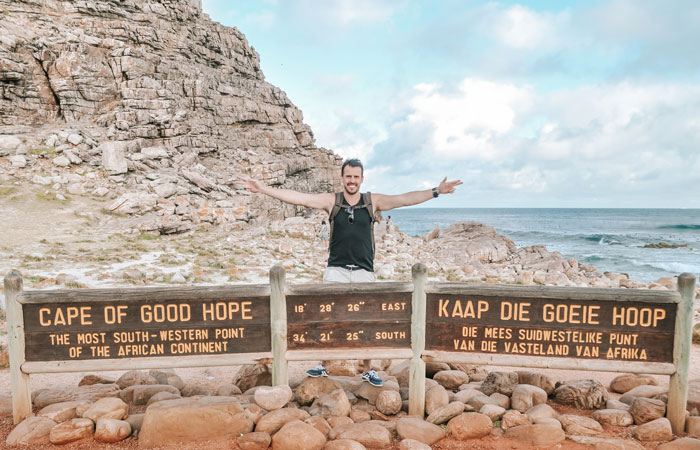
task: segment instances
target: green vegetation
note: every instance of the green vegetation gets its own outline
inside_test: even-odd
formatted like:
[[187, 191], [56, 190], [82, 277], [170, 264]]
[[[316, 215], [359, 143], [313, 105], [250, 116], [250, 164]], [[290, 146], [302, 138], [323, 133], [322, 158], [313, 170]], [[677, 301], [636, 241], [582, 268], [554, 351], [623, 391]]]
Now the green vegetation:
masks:
[[[102, 214], [110, 216], [124, 218], [129, 216], [126, 214], [115, 211], [110, 210], [106, 208], [101, 208], [100, 211]], [[117, 234], [115, 235], [111, 235], [114, 236], [122, 236], [121, 234]]]
[[30, 255], [26, 255], [23, 257], [23, 261], [26, 262], [36, 262], [44, 260], [46, 258], [39, 256]]
[[64, 195], [65, 199], [59, 199], [56, 195], [55, 193], [48, 191], [41, 191], [36, 194], [37, 198], [40, 200], [44, 201], [66, 203], [70, 202], [70, 197], [66, 195]]
[[454, 270], [448, 270], [446, 276], [446, 281], [453, 282], [457, 282], [462, 281], [462, 277]]
[[700, 344], [700, 324], [696, 324], [693, 328], [692, 333], [692, 342], [695, 343]]
[[52, 155], [56, 154], [55, 148], [53, 147], [39, 147], [33, 149], [29, 151], [29, 154], [37, 156], [42, 155]]
[[40, 283], [48, 279], [46, 277], [38, 276], [34, 275], [36, 276], [27, 276], [26, 279], [31, 282], [31, 283], [36, 284]]
[[0, 186], [0, 196], [7, 196], [13, 194], [17, 192], [17, 188], [12, 186]]
[[138, 237], [139, 240], [149, 240], [147, 241], [153, 240], [157, 240], [161, 238], [161, 234], [154, 234], [146, 232], [141, 232], [141, 233]]

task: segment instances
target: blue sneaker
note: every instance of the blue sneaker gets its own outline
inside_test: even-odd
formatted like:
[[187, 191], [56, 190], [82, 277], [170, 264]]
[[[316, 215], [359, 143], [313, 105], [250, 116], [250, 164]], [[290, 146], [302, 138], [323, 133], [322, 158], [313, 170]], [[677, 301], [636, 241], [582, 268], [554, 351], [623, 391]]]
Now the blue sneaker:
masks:
[[365, 381], [369, 382], [372, 386], [376, 386], [378, 387], [383, 386], [383, 382], [374, 369], [370, 369], [369, 371], [363, 374], [362, 375], [362, 380]]
[[323, 365], [319, 365], [314, 368], [306, 371], [307, 375], [311, 377], [329, 377], [328, 373]]

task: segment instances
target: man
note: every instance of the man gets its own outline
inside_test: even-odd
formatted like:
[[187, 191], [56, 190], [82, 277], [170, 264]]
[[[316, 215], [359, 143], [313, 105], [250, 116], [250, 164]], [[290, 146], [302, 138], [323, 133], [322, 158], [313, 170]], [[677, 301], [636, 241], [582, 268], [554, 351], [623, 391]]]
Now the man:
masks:
[[[343, 188], [341, 208], [337, 210], [335, 217], [330, 217], [331, 233], [328, 264], [323, 277], [324, 282], [376, 282], [374, 271], [373, 223], [376, 212], [422, 203], [443, 194], [453, 193], [458, 185], [463, 183], [459, 180], [448, 182], [445, 177], [437, 187], [421, 191], [414, 191], [396, 195], [372, 194], [366, 195], [364, 204], [360, 188], [364, 180], [362, 163], [357, 159], [348, 159], [341, 166], [341, 179]], [[277, 189], [266, 186], [254, 179], [246, 179], [246, 188], [253, 193], [262, 193], [287, 203], [323, 210], [331, 215], [337, 202], [336, 198], [340, 199], [340, 193], [309, 194], [286, 189]], [[363, 374], [363, 379], [374, 385], [381, 385], [382, 381], [371, 368], [367, 373]], [[306, 372], [311, 376], [327, 376], [325, 369], [321, 366]], [[365, 360], [365, 370], [370, 363]]]

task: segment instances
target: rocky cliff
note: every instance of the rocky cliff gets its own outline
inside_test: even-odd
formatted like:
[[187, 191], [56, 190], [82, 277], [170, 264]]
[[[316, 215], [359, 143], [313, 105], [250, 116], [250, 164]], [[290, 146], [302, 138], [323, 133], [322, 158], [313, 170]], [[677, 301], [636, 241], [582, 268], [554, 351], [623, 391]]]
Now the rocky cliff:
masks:
[[47, 194], [63, 199], [73, 195], [95, 195], [113, 199], [106, 203], [113, 211], [143, 216], [142, 227], [163, 232], [183, 231], [202, 221], [230, 225], [266, 218], [279, 219], [302, 212], [272, 200], [247, 195], [238, 181], [249, 174], [269, 184], [318, 193], [337, 188], [340, 158], [327, 149], [315, 147], [312, 130], [303, 122], [302, 112], [295, 107], [283, 91], [264, 80], [259, 56], [240, 31], [211, 21], [198, 0], [75, 0], [0, 0], [0, 176], [47, 186]]

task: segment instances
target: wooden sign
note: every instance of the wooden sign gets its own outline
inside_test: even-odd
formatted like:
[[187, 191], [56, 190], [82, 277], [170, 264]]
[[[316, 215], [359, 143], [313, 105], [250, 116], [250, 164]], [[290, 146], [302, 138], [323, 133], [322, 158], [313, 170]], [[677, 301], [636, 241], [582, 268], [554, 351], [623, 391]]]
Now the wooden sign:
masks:
[[590, 299], [582, 300], [472, 295], [441, 293], [427, 294], [427, 316], [426, 349], [456, 352], [489, 353], [504, 355], [511, 355], [651, 362], [673, 362], [673, 343], [676, 309], [676, 303], [621, 302]]
[[215, 299], [121, 301], [117, 298], [113, 301], [96, 301], [24, 304], [26, 361], [44, 361], [94, 359], [106, 359], [264, 352], [271, 349], [269, 297], [246, 297], [240, 298], [223, 296]]
[[411, 293], [393, 292], [395, 293], [370, 293], [319, 295], [287, 295], [287, 341], [289, 350], [341, 348], [377, 347], [410, 348], [411, 312]]

